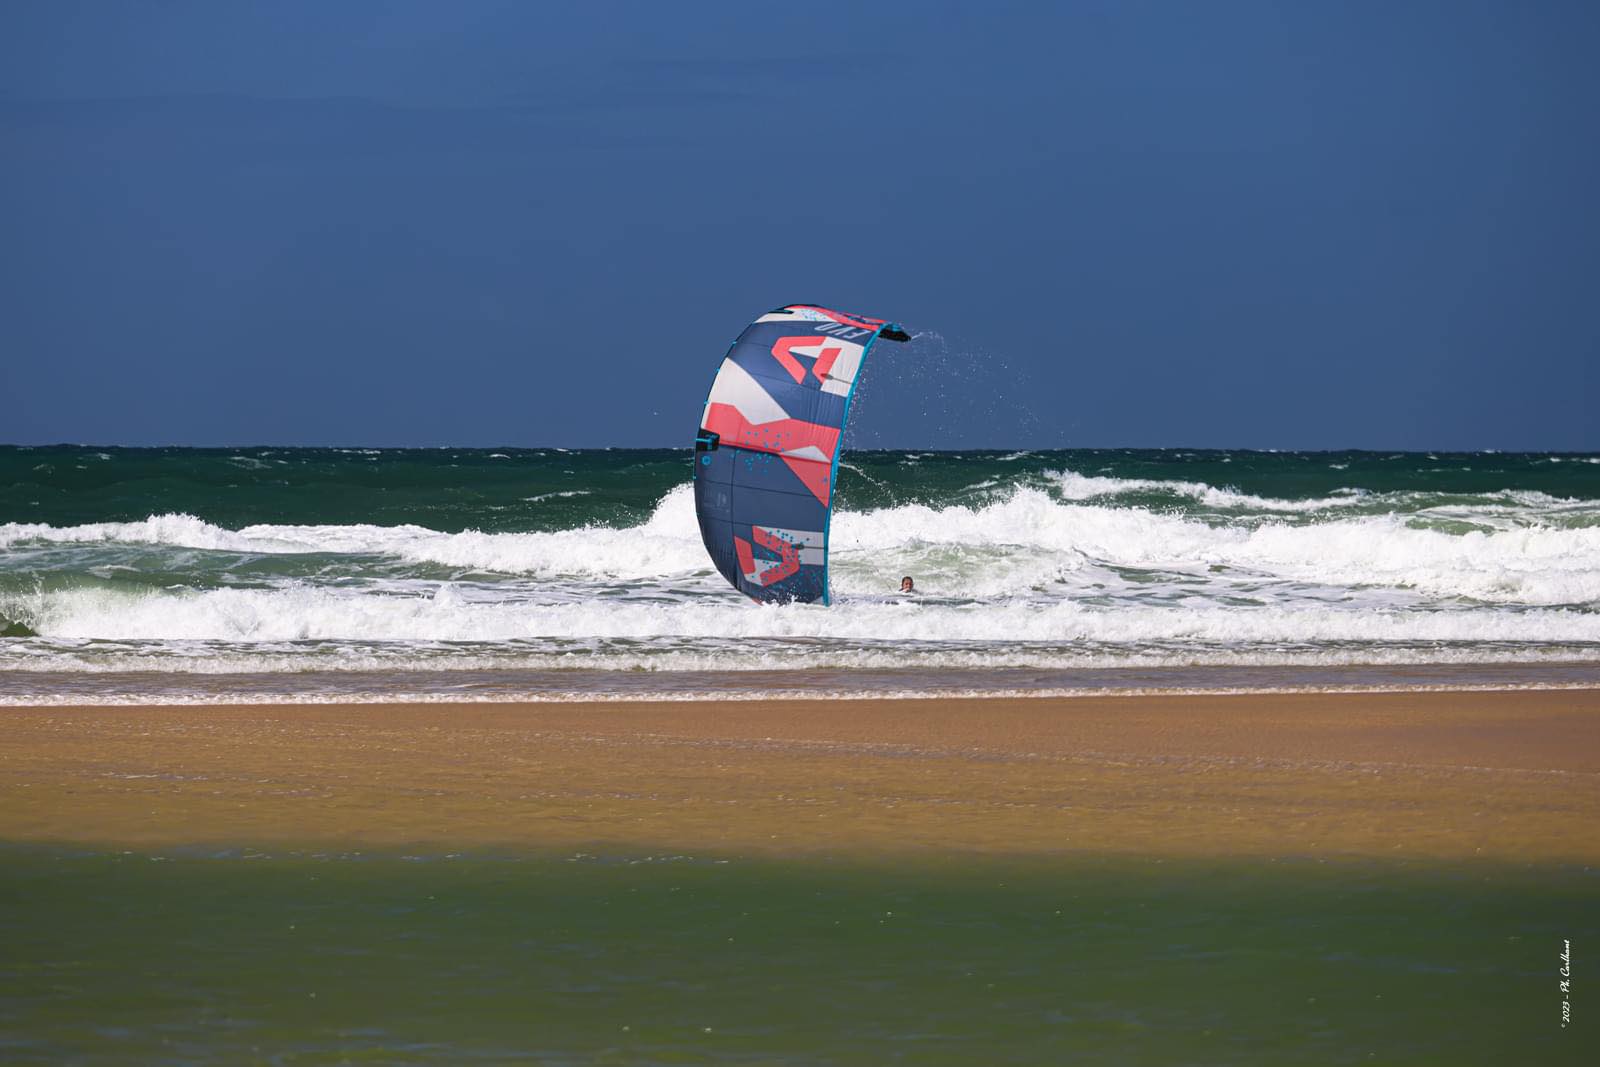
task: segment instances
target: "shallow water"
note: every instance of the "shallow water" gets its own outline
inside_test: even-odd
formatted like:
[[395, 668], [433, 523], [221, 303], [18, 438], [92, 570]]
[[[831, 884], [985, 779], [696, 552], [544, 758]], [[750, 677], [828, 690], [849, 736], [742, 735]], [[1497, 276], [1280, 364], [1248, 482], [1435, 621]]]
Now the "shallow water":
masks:
[[759, 860], [631, 854], [418, 856], [195, 850], [156, 854], [11, 847], [0, 853], [0, 1051], [9, 1062], [418, 1062], [916, 1064], [1033, 1063], [1441, 1064], [1578, 1063], [1595, 1047], [1583, 1029], [1561, 1030], [1556, 970], [1564, 939], [1582, 955], [1600, 933], [1600, 885], [1593, 870], [1310, 860], [1185, 862], [1088, 857]]

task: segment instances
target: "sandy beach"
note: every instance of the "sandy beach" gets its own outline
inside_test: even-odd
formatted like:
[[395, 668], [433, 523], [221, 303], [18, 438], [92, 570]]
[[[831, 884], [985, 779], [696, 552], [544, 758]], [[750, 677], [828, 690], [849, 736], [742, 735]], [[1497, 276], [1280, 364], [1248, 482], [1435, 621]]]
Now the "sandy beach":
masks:
[[1600, 690], [1131, 696], [1069, 699], [515, 704], [323, 705], [8, 708], [0, 712], [0, 839], [17, 842], [462, 849], [622, 847], [740, 854], [960, 850], [1018, 854], [1090, 851], [1151, 855], [1366, 856], [1592, 863], [1600, 859]]

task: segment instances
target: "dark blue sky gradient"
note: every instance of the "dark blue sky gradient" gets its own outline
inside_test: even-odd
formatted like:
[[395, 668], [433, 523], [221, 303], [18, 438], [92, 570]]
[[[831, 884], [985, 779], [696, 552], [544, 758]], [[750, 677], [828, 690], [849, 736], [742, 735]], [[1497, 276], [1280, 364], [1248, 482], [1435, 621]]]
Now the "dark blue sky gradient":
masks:
[[805, 299], [899, 320], [942, 341], [874, 351], [859, 443], [910, 447], [1145, 446], [1600, 449], [1600, 300], [1599, 4], [1546, 2], [929, 4], [71, 3], [0, 5], [0, 442], [681, 445], [690, 440], [716, 361], [745, 322], [770, 306]]

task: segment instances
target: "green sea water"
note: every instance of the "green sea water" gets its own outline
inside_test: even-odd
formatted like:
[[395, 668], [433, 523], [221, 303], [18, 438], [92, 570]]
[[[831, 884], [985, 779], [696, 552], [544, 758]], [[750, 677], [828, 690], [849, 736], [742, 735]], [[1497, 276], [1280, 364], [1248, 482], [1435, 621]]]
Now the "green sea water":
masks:
[[[76, 446], [0, 447], [0, 523], [76, 524], [135, 521], [162, 514], [186, 514], [231, 529], [253, 524], [413, 524], [437, 531], [517, 532], [642, 523], [670, 489], [688, 480], [691, 456], [687, 449], [622, 449], [142, 448]], [[1051, 486], [1062, 471], [1107, 480], [1094, 496], [1122, 507], [1197, 510], [1193, 486], [1216, 487], [1236, 496], [1221, 511], [1249, 511], [1251, 499], [1302, 502], [1355, 492], [1371, 501], [1353, 513], [1415, 512], [1454, 504], [1473, 505], [1509, 492], [1538, 493], [1559, 499], [1600, 500], [1600, 456], [1546, 453], [1283, 452], [1167, 449], [1074, 449], [1070, 450], [933, 452], [850, 450], [841, 465], [835, 506], [858, 511], [913, 505], [982, 504], [1017, 486]]]
[[[900, 861], [564, 855], [427, 856], [170, 851], [161, 854], [14, 846], [0, 850], [0, 1052], [6, 1063], [1085, 1064], [1575, 1064], [1595, 1062], [1588, 959], [1600, 937], [1600, 881], [1593, 870], [1361, 861], [943, 857]], [[1576, 970], [1573, 1025], [1562, 1029], [1558, 968], [1565, 943]]]

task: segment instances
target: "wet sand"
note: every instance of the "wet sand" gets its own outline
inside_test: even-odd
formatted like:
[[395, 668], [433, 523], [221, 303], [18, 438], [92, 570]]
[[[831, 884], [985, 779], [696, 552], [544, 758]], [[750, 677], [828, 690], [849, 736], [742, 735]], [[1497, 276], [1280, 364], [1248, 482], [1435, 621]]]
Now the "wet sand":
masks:
[[53, 707], [0, 709], [0, 840], [105, 845], [420, 849], [629, 848], [690, 852], [870, 855], [947, 850], [1034, 854], [1087, 851], [1149, 855], [1366, 856], [1594, 863], [1600, 860], [1600, 690], [1438, 693], [1190, 695], [1012, 699], [643, 703]]

